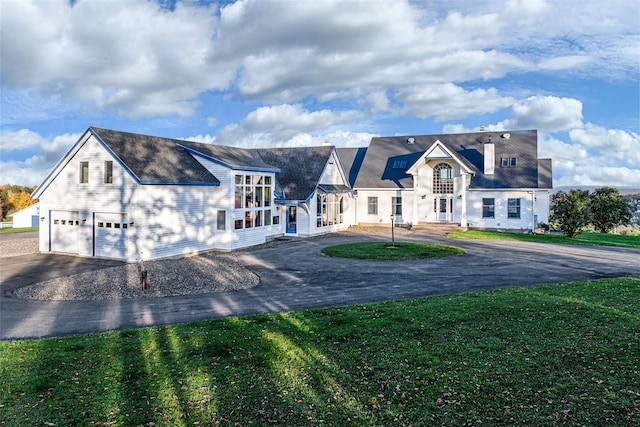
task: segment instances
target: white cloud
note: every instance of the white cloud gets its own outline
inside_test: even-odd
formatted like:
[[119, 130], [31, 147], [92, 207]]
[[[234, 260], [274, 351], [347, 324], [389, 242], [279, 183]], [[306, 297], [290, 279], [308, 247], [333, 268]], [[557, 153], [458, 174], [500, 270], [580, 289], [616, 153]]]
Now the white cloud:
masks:
[[[202, 98], [228, 92], [263, 102], [296, 103], [307, 97], [324, 100], [332, 96], [365, 98], [374, 92], [402, 93], [412, 87], [436, 83], [449, 84], [499, 78], [514, 73], [527, 73], [543, 70], [571, 70], [609, 74], [612, 68], [637, 72], [637, 53], [640, 42], [634, 17], [638, 15], [636, 2], [614, 2], [604, 8], [592, 3], [556, 2], [515, 0], [477, 4], [453, 2], [445, 7], [439, 4], [402, 1], [367, 1], [273, 2], [240, 0], [222, 7], [196, 2], [177, 2], [172, 10], [150, 1], [107, 2], [55, 0], [4, 1], [1, 22], [3, 46], [2, 83], [9, 88], [34, 88], [43, 99], [56, 96], [130, 117], [189, 116], [202, 105]], [[364, 103], [376, 111], [384, 111], [383, 99], [368, 99]]]
[[584, 128], [571, 130], [569, 134], [572, 141], [590, 149], [597, 149], [599, 153], [603, 154], [612, 159], [617, 163], [621, 161], [631, 166], [640, 166], [640, 135], [634, 132], [617, 129], [608, 129], [591, 123], [587, 123]]
[[8, 86], [37, 88], [42, 93], [58, 94], [68, 100], [75, 100], [103, 108], [112, 108], [124, 114], [140, 117], [191, 114], [196, 106], [192, 101], [200, 91], [211, 88], [224, 88], [234, 74], [234, 68], [226, 69], [224, 64], [212, 63], [209, 58], [210, 41], [216, 27], [216, 9], [179, 1], [173, 10], [164, 9], [154, 3], [145, 1], [107, 2], [77, 1], [73, 5], [67, 1], [11, 1], [3, 2], [1, 16], [3, 48], [2, 83]]
[[638, 134], [617, 129], [607, 129], [591, 123], [587, 123], [584, 128], [569, 130], [569, 143], [543, 133], [539, 148], [539, 157], [552, 157], [555, 180], [554, 185], [599, 185], [622, 186], [637, 186], [640, 181], [640, 138]]
[[210, 127], [215, 127], [218, 123], [218, 119], [214, 117], [208, 117], [206, 121], [207, 121], [207, 126]]
[[23, 129], [13, 132], [4, 132], [0, 134], [0, 151], [8, 151], [21, 150], [40, 145], [44, 145], [45, 141], [40, 135], [27, 129]]
[[244, 148], [288, 147], [315, 146], [323, 145], [327, 141], [332, 145], [339, 147], [367, 147], [372, 138], [380, 135], [363, 132], [337, 131], [324, 134], [312, 135], [308, 133], [300, 133], [293, 135], [289, 140], [274, 140], [270, 135], [265, 133], [259, 134], [249, 134], [238, 144], [238, 141], [221, 141], [216, 137], [208, 134], [189, 137], [184, 139], [191, 141], [206, 143], [218, 143], [226, 145], [241, 145]]
[[570, 69], [575, 69], [579, 67], [583, 66], [590, 62], [594, 60], [594, 58], [584, 55], [568, 55], [566, 56], [560, 56], [542, 60], [538, 65], [539, 69], [547, 71], [554, 71]]
[[[596, 161], [586, 164], [580, 165], [575, 168], [575, 174], [570, 175], [566, 175], [554, 181], [554, 186], [570, 185], [611, 186], [624, 186], [637, 188], [640, 178], [640, 169], [632, 169], [624, 167], [603, 167]], [[594, 174], [594, 169], [598, 170]]]
[[517, 102], [512, 106], [512, 117], [501, 123], [504, 129], [527, 129], [534, 128], [548, 132], [569, 130], [570, 129], [582, 127], [582, 103], [578, 100], [570, 98], [561, 98], [553, 96], [533, 96]]
[[468, 91], [451, 83], [445, 84], [406, 88], [397, 92], [395, 98], [404, 104], [403, 113], [408, 116], [427, 117], [433, 116], [438, 120], [442, 120], [462, 118], [475, 114], [482, 114], [496, 111], [512, 104], [513, 99], [501, 97], [495, 88]]
[[538, 158], [552, 158], [554, 176], [560, 176], [567, 174], [571, 174], [575, 173], [577, 164], [583, 163], [589, 159], [589, 154], [586, 149], [577, 144], [567, 143], [561, 140], [546, 134], [539, 134]]
[[390, 110], [390, 102], [385, 91], [375, 91], [364, 97], [364, 102], [369, 108], [372, 112], [384, 112]]
[[336, 112], [331, 110], [309, 111], [305, 110], [300, 104], [292, 105], [284, 104], [270, 107], [261, 107], [248, 114], [240, 125], [236, 124], [227, 125], [217, 137], [220, 141], [237, 143], [250, 138], [260, 138], [259, 135], [264, 135], [264, 138], [274, 143], [288, 140], [300, 133], [310, 133], [327, 130], [335, 126], [350, 122], [362, 115], [355, 111]]
[[22, 130], [37, 142], [40, 147], [39, 153], [32, 156], [22, 161], [0, 161], [0, 183], [10, 183], [24, 185], [36, 185], [40, 183], [64, 155], [80, 138], [81, 134], [66, 134], [57, 136], [51, 140], [46, 139], [34, 132], [27, 130]]

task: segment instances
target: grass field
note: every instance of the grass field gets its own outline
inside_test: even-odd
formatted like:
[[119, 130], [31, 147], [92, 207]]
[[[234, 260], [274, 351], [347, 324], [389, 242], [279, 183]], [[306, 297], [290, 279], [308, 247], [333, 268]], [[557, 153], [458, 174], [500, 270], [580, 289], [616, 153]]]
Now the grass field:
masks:
[[448, 237], [453, 238], [479, 239], [486, 240], [509, 240], [548, 243], [560, 243], [590, 245], [601, 245], [631, 247], [640, 247], [640, 236], [590, 232], [584, 232], [573, 238], [569, 238], [559, 234], [544, 234], [540, 235], [519, 233], [499, 232], [495, 231], [467, 230], [469, 231], [452, 232], [447, 234]]
[[344, 258], [390, 260], [415, 259], [452, 256], [466, 253], [464, 249], [446, 245], [421, 243], [397, 242], [393, 244], [390, 242], [355, 242], [330, 246], [323, 249], [322, 253], [331, 256]]
[[640, 278], [622, 278], [520, 288], [280, 314], [232, 318], [196, 323], [63, 338], [0, 342], [0, 424], [9, 426], [46, 425], [188, 426], [197, 425], [416, 425], [639, 425], [640, 413]]
[[31, 232], [38, 231], [39, 227], [18, 228], [15, 229], [11, 227], [7, 227], [5, 228], [1, 228], [0, 230], [0, 234], [9, 234], [18, 233]]

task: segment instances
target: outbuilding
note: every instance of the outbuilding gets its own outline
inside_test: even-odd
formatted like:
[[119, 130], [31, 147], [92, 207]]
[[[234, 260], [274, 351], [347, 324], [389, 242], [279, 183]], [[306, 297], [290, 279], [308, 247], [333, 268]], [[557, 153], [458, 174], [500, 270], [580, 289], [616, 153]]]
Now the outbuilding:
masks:
[[39, 221], [40, 203], [35, 203], [31, 205], [18, 211], [14, 212], [12, 216], [13, 228], [22, 228], [39, 227]]

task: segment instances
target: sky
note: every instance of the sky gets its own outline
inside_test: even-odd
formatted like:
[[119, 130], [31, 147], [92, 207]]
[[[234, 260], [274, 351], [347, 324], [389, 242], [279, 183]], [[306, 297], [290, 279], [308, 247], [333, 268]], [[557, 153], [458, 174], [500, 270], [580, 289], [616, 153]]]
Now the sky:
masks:
[[633, 0], [388, 1], [384, 0], [242, 0], [231, 2], [152, 0], [1, 0], [0, 5], [0, 184], [38, 185], [89, 126], [248, 148], [279, 146], [315, 146], [327, 141], [338, 147], [365, 147], [374, 136], [439, 134], [477, 131], [481, 126], [488, 130], [538, 129], [539, 158], [553, 158], [554, 185], [640, 186], [640, 2]]

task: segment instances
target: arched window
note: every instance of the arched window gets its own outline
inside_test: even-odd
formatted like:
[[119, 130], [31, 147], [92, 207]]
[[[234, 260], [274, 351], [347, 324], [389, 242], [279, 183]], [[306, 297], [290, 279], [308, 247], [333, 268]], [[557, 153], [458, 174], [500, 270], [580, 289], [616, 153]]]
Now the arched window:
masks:
[[445, 163], [439, 163], [434, 167], [433, 174], [433, 194], [453, 194], [453, 168], [449, 165]]

